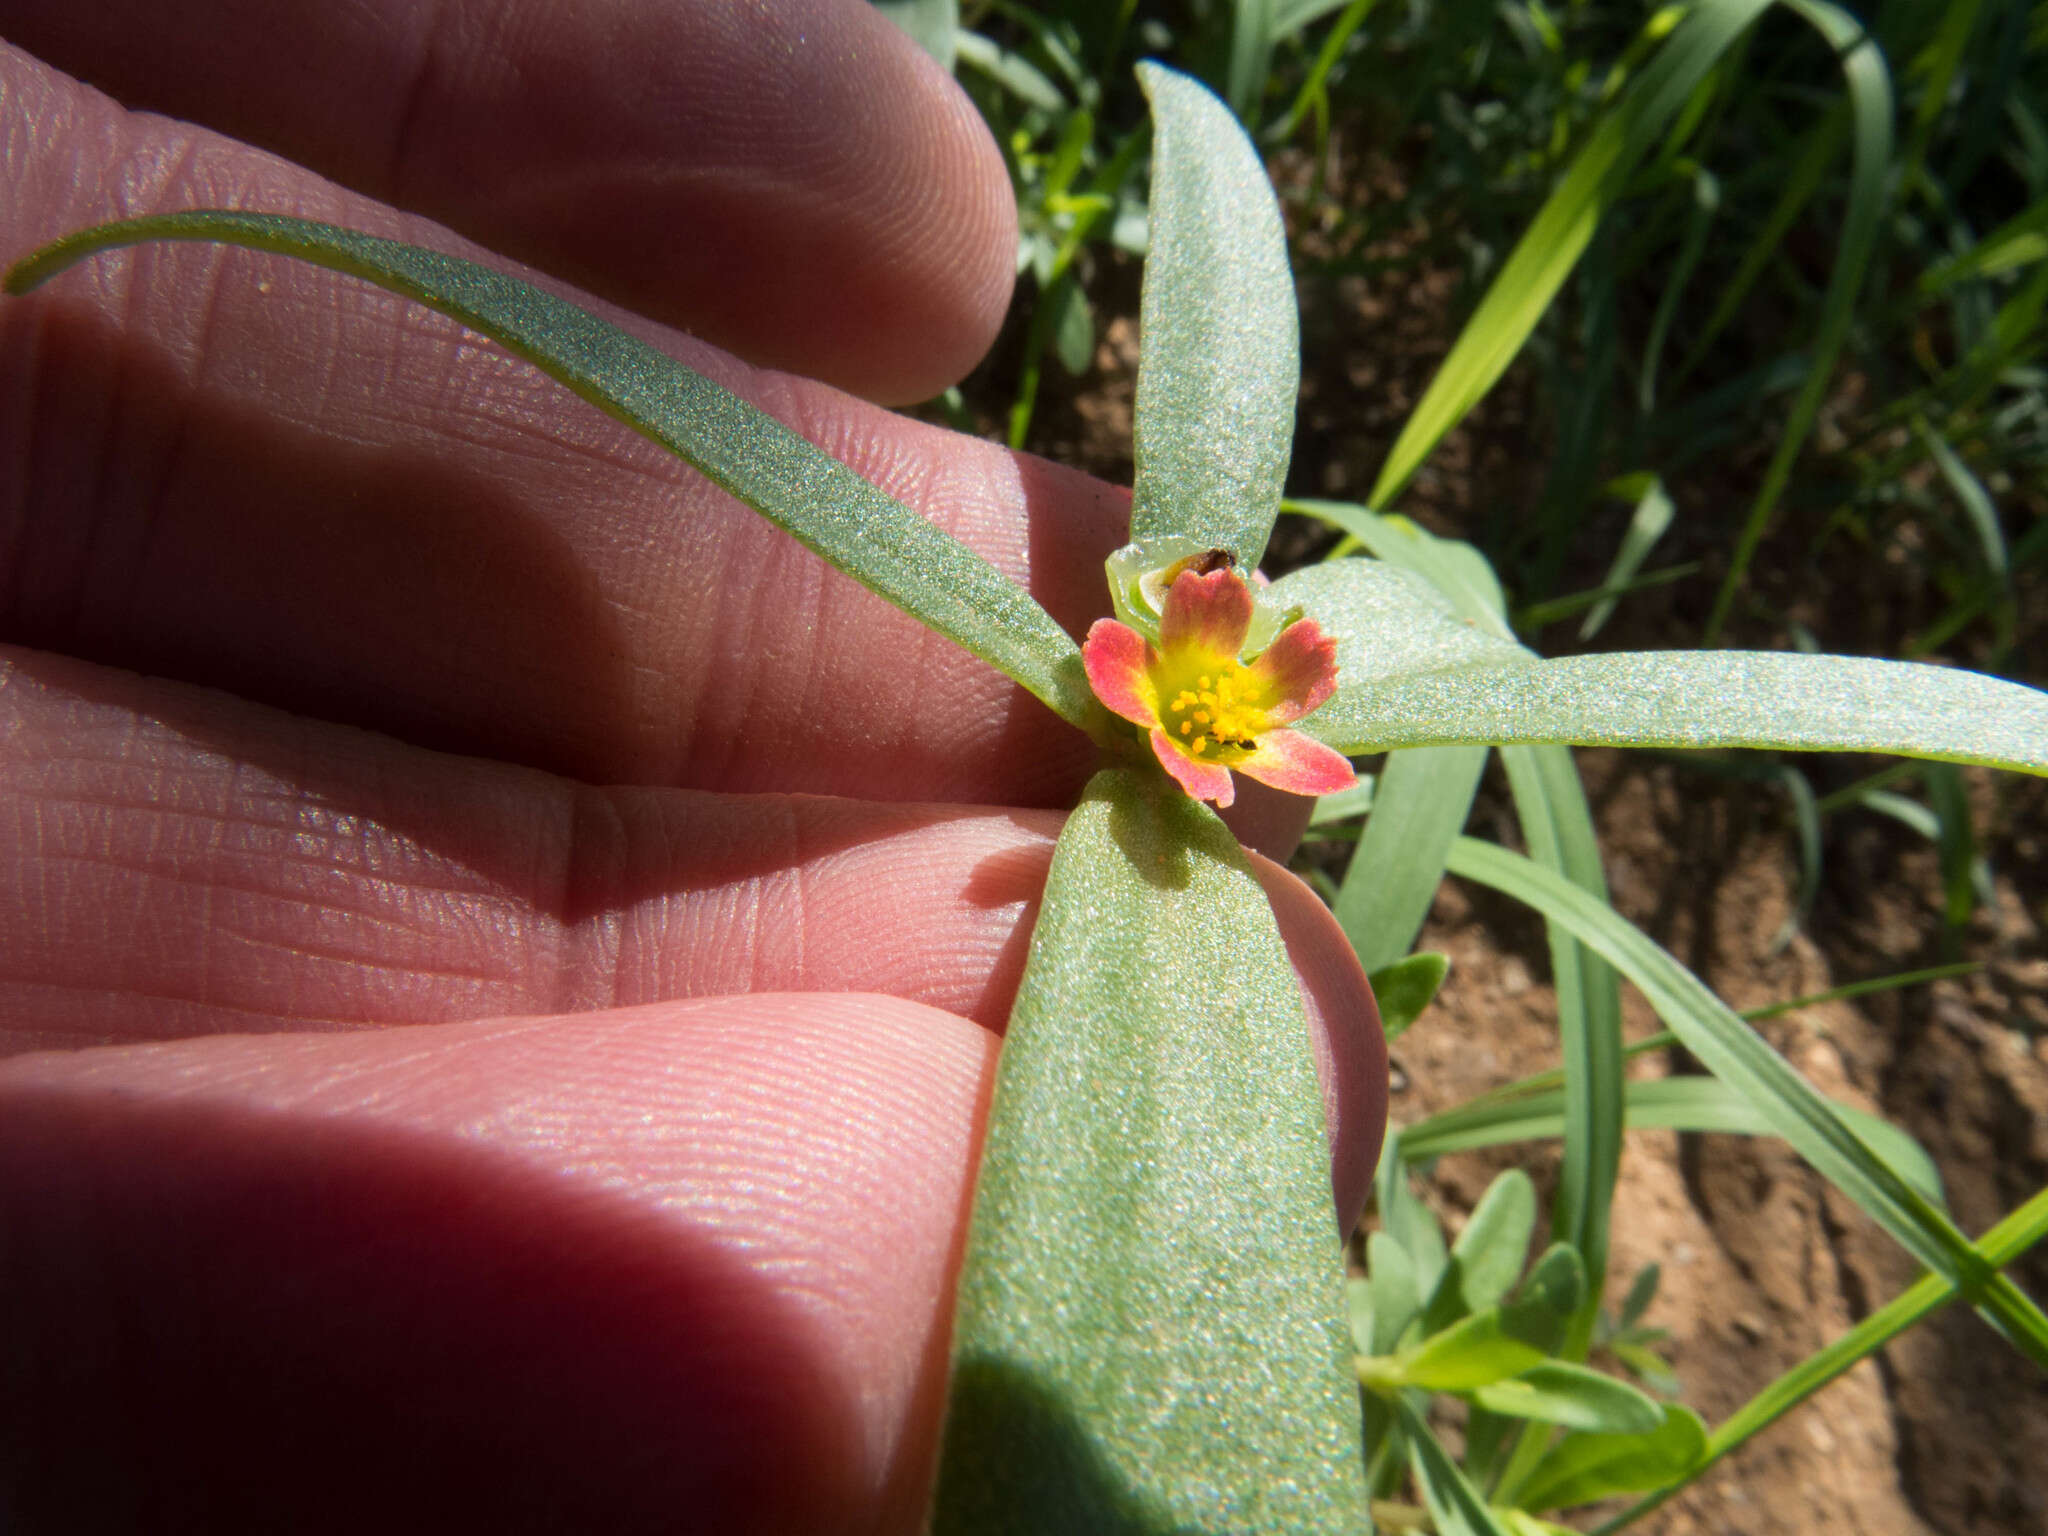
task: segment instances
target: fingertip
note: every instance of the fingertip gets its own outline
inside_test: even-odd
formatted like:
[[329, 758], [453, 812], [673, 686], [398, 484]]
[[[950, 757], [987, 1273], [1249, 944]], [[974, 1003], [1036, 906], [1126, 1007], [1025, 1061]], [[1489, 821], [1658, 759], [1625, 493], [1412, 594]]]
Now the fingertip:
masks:
[[1309, 1018], [1331, 1147], [1333, 1192], [1341, 1232], [1349, 1235], [1362, 1214], [1385, 1131], [1388, 1106], [1388, 1054], [1376, 1002], [1353, 947], [1327, 905], [1304, 882], [1262, 856], [1252, 854], [1253, 867], [1272, 904], [1288, 954], [1295, 967]]
[[945, 1312], [995, 1045], [985, 1031], [934, 1010], [883, 998], [783, 994], [541, 1019], [327, 1037], [235, 1037], [17, 1059], [0, 1067], [0, 1231], [0, 1503], [31, 1529], [257, 1529], [362, 1530], [404, 1510], [403, 1529], [654, 1531], [685, 1523], [720, 1531], [908, 1529], [928, 1473], [944, 1376]]

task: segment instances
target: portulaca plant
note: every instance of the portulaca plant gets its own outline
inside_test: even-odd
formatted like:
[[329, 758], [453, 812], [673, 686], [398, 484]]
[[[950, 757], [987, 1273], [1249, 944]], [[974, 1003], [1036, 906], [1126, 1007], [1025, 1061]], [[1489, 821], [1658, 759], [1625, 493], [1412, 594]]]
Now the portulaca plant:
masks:
[[[1061, 834], [1004, 1047], [958, 1294], [951, 1393], [931, 1520], [939, 1532], [1361, 1532], [1369, 1523], [1360, 1384], [1372, 1406], [1374, 1455], [1404, 1438], [1439, 1529], [1506, 1529], [1431, 1439], [1414, 1394], [1464, 1390], [1493, 1412], [1590, 1391], [1537, 1368], [1554, 1352], [1584, 1354], [1599, 1268], [1576, 1257], [1538, 1267], [1511, 1304], [1468, 1295], [1419, 1347], [1389, 1322], [1399, 1275], [1375, 1273], [1378, 1325], [1351, 1337], [1318, 1082], [1301, 998], [1268, 901], [1244, 853], [1219, 818], [1239, 774], [1299, 795], [1339, 795], [1355, 784], [1350, 758], [1398, 749], [1570, 744], [1876, 750], [2048, 773], [2048, 694], [1934, 666], [1790, 654], [1703, 653], [1536, 658], [1513, 638], [1469, 553], [1366, 510], [1322, 509], [1380, 557], [1338, 558], [1267, 584], [1255, 573], [1282, 500], [1298, 379], [1297, 314], [1278, 212], [1258, 157], [1226, 109], [1195, 81], [1146, 65], [1156, 129], [1130, 546], [1110, 561], [1102, 617], [1079, 644], [1021, 589], [978, 556], [755, 408], [591, 313], [497, 271], [433, 251], [261, 212], [202, 211], [91, 228], [28, 257], [6, 280], [19, 294], [99, 250], [156, 239], [227, 241], [320, 263], [427, 303], [526, 358], [750, 505], [833, 565], [996, 668], [1102, 746], [1104, 762]], [[1557, 920], [1640, 983], [1703, 1062], [1938, 1274], [2022, 1337], [2048, 1337], [2032, 1304], [1999, 1279], [1933, 1202], [1668, 957], [1607, 935], [1572, 882], [1500, 850], [1452, 849], [1451, 867], [1541, 896]], [[1532, 1440], [1520, 1485], [1582, 1495], [1586, 1478]], [[1403, 755], [1425, 773], [1477, 776], [1474, 757]], [[1554, 756], [1516, 758], [1533, 782], [1571, 769]], [[1567, 1145], [1567, 1160], [1594, 1167], [1609, 1152]]]

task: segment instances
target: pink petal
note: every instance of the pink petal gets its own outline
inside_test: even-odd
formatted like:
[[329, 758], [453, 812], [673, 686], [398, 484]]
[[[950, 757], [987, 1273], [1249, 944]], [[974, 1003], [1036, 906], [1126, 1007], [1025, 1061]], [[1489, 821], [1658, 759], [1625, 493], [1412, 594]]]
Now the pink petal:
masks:
[[1094, 622], [1081, 649], [1084, 666], [1091, 687], [1102, 703], [1116, 714], [1138, 725], [1151, 726], [1157, 723], [1157, 699], [1147, 667], [1149, 645], [1139, 633], [1117, 621], [1105, 618]]
[[1335, 638], [1324, 635], [1314, 620], [1302, 619], [1287, 627], [1247, 669], [1263, 696], [1274, 699], [1266, 708], [1268, 717], [1276, 726], [1290, 723], [1324, 703], [1336, 689], [1337, 645]]
[[1233, 765], [1237, 770], [1274, 788], [1299, 795], [1325, 795], [1355, 786], [1356, 776], [1348, 760], [1334, 749], [1303, 734], [1288, 730], [1273, 730], [1261, 736], [1255, 750]]
[[1246, 582], [1233, 570], [1225, 568], [1205, 574], [1194, 571], [1183, 572], [1174, 582], [1167, 595], [1161, 618], [1160, 650], [1167, 654], [1190, 649], [1235, 661], [1253, 617], [1253, 600]]
[[1149, 735], [1153, 749], [1162, 766], [1193, 799], [1212, 801], [1219, 809], [1228, 807], [1234, 799], [1234, 787], [1229, 770], [1215, 763], [1203, 762], [1185, 754], [1164, 731], [1155, 728]]

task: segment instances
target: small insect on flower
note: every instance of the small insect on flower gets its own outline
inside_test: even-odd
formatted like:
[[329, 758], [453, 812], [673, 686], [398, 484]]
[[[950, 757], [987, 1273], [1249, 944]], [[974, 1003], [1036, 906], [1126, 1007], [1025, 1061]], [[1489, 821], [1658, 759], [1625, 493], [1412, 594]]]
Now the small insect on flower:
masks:
[[1343, 755], [1287, 726], [1328, 700], [1336, 685], [1336, 644], [1309, 618], [1290, 623], [1250, 658], [1242, 654], [1253, 629], [1256, 605], [1251, 589], [1222, 552], [1203, 552], [1165, 565], [1152, 582], [1162, 587], [1156, 644], [1130, 625], [1105, 617], [1091, 627], [1081, 654], [1095, 695], [1114, 713], [1143, 728], [1161, 765], [1189, 795], [1226, 808], [1234, 800], [1233, 770], [1290, 793], [1319, 796], [1351, 787], [1357, 780]]

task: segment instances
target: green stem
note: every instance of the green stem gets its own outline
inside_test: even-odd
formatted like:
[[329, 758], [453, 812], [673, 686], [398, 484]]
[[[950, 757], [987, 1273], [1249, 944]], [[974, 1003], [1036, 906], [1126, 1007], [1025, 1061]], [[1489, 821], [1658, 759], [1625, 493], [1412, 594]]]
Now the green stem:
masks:
[[[1705, 1455], [1683, 1481], [1652, 1494], [1599, 1527], [1591, 1536], [1610, 1536], [1655, 1509], [1702, 1474], [1710, 1466], [1895, 1337], [1956, 1297], [1956, 1287], [1937, 1275], [1929, 1274], [1841, 1337], [1787, 1371], [1727, 1419], [1709, 1436]], [[1993, 1269], [2003, 1268], [2048, 1233], [2048, 1188], [2043, 1189], [1987, 1232], [1974, 1246]]]

